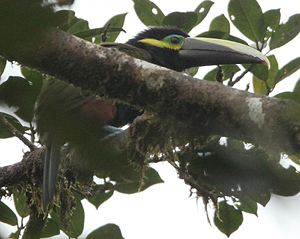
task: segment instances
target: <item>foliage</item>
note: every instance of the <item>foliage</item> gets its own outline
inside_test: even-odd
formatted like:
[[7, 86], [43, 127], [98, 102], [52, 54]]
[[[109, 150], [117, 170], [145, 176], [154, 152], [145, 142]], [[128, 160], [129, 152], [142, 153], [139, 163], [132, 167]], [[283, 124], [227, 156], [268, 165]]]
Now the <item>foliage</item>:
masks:
[[[300, 190], [300, 177], [294, 167], [284, 168], [279, 164], [280, 156], [270, 156], [261, 148], [252, 146], [248, 150], [243, 142], [227, 139], [226, 145], [220, 145], [220, 136], [202, 137], [201, 142], [191, 142], [184, 146], [178, 145], [180, 151], [173, 149], [173, 154], [163, 153], [157, 161], [169, 161], [176, 169], [183, 180], [196, 190], [196, 195], [203, 198], [205, 203], [213, 202], [215, 209], [214, 222], [220, 231], [229, 236], [242, 225], [244, 212], [257, 215], [257, 203], [265, 206], [268, 202], [272, 193], [285, 196], [291, 196], [297, 194]], [[275, 55], [269, 54], [272, 50], [282, 47], [293, 39], [300, 32], [300, 14], [292, 15], [286, 23], [280, 23], [280, 10], [273, 9], [263, 13], [257, 0], [230, 0], [228, 7], [229, 20], [240, 32], [244, 36], [256, 45], [258, 51], [269, 47], [268, 56], [271, 65], [270, 69], [262, 65], [244, 65], [244, 71], [240, 66], [232, 65], [218, 67], [207, 73], [205, 79], [211, 81], [220, 81], [231, 86], [241, 80], [243, 75], [250, 71], [253, 75], [254, 93], [269, 95], [278, 83], [295, 73], [300, 67], [300, 57], [292, 60], [280, 69]], [[86, 40], [98, 44], [105, 41], [114, 42], [123, 28], [126, 13], [120, 14], [111, 18], [100, 28], [90, 29], [88, 21], [76, 17], [73, 11], [66, 10], [54, 12], [52, 8], [43, 8], [35, 1], [25, 1], [20, 8], [30, 8], [31, 16], [22, 12], [18, 19], [13, 19], [21, 30], [17, 33], [11, 31], [11, 38], [18, 37], [23, 37], [28, 40], [28, 34], [21, 23], [25, 19], [29, 19], [27, 24], [31, 25], [35, 18], [46, 13], [37, 27], [42, 29], [50, 25]], [[36, 70], [26, 67], [22, 67], [22, 73], [24, 77], [11, 77], [0, 85], [0, 102], [17, 109], [13, 115], [0, 114], [22, 134], [30, 134], [34, 144], [35, 130], [33, 126], [34, 109], [37, 97], [42, 87], [45, 76]], [[89, 187], [89, 194], [88, 201], [98, 209], [100, 205], [113, 196], [114, 191], [130, 194], [140, 192], [155, 184], [163, 182], [157, 172], [146, 164], [140, 171], [131, 165], [111, 176], [109, 182], [105, 176], [103, 183], [97, 184], [93, 182]], [[214, 3], [210, 1], [202, 1], [193, 12], [175, 12], [165, 15], [159, 7], [149, 0], [134, 0], [134, 9], [141, 22], [147, 26], [156, 26], [173, 25], [189, 32], [203, 21]], [[51, 213], [41, 237], [49, 237], [59, 234], [61, 229], [68, 237], [79, 237], [83, 231], [84, 219], [84, 210], [81, 203], [83, 186], [78, 182], [73, 184], [74, 192], [66, 194], [72, 198], [67, 202], [71, 209], [70, 215], [65, 215], [68, 211], [61, 205], [57, 204]], [[198, 36], [220, 38], [247, 44], [245, 40], [230, 34], [230, 22], [223, 14], [213, 19], [207, 32], [198, 33]], [[32, 192], [25, 188], [7, 188], [1, 192], [1, 196], [13, 195], [17, 213], [22, 218], [29, 216], [32, 203]], [[119, 226], [108, 224], [94, 230], [86, 238], [123, 238]], [[14, 226], [18, 224], [16, 214], [0, 200], [0, 221]], [[299, 80], [293, 92], [284, 92], [275, 97], [290, 99], [300, 104], [300, 85]], [[4, 123], [0, 120], [0, 138], [15, 137]], [[6, 67], [6, 59], [0, 56], [0, 76]], [[10, 3], [5, 1], [0, 5], [11, 7]], [[235, 74], [242, 70], [242, 75], [234, 78]], [[0, 54], [4, 53], [5, 49], [0, 47]], [[10, 47], [10, 42], [5, 42], [6, 47]], [[23, 228], [19, 227], [15, 236]], [[147, 162], [153, 162], [150, 156]], [[295, 162], [299, 164], [299, 160], [294, 158]], [[72, 190], [65, 187], [65, 191]]]

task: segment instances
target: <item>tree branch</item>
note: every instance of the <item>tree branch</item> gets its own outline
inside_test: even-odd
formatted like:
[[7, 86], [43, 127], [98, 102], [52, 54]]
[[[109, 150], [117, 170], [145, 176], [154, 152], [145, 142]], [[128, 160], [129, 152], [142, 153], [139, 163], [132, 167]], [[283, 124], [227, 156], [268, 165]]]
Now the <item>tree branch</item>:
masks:
[[20, 132], [11, 124], [7, 121], [3, 114], [0, 113], [0, 121], [2, 121], [2, 122], [11, 133], [21, 140], [24, 144], [28, 146], [31, 151], [33, 151], [38, 148], [32, 143]]
[[22, 64], [35, 68], [58, 78], [90, 90], [105, 97], [116, 99], [142, 108], [158, 115], [165, 125], [172, 126], [173, 130], [182, 129], [183, 124], [195, 136], [205, 134], [215, 134], [241, 140], [255, 144], [259, 144], [266, 149], [275, 153], [285, 152], [289, 154], [300, 155], [300, 106], [292, 101], [266, 97], [230, 88], [217, 83], [199, 80], [128, 56], [114, 49], [110, 49], [84, 41], [64, 32], [54, 29], [50, 29], [42, 34], [38, 39], [16, 49], [5, 56], [9, 59], [17, 61]]

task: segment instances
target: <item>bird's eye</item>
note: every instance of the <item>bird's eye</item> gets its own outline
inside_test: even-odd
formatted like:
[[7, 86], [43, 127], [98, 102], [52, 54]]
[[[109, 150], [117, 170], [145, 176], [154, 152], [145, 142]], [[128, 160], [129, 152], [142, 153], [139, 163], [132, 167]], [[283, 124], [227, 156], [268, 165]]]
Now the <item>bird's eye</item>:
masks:
[[170, 40], [170, 41], [172, 44], [176, 44], [176, 45], [180, 43], [180, 39], [179, 38], [174, 36], [175, 37], [171, 37]]

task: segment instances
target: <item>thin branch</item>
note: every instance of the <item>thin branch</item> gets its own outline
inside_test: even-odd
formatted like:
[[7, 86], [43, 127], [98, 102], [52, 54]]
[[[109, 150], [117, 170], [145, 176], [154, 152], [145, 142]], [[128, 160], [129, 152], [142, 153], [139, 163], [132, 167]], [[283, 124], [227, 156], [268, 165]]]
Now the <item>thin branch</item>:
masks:
[[246, 86], [245, 92], [246, 90], [248, 92], [250, 87], [250, 83], [249, 82]]
[[105, 28], [104, 31], [103, 35], [102, 36], [102, 43], [105, 43], [107, 39], [107, 33], [109, 28], [111, 24], [112, 23], [108, 23]]
[[37, 149], [37, 147], [32, 143], [20, 132], [10, 123], [7, 120], [1, 112], [0, 114], [0, 119], [1, 121], [11, 133], [21, 140], [24, 144], [30, 148], [30, 151], [33, 151]]
[[245, 71], [244, 70], [240, 76], [239, 76], [234, 80], [232, 81], [231, 79], [228, 83], [228, 86], [233, 86], [238, 82], [253, 68], [255, 64], [251, 64]]

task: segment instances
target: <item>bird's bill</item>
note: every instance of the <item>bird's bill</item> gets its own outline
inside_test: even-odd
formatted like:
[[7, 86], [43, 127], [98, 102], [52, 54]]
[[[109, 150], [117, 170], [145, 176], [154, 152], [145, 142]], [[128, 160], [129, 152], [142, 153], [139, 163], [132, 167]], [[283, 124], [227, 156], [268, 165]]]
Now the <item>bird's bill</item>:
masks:
[[190, 62], [194, 66], [214, 65], [231, 64], [266, 64], [270, 69], [270, 63], [266, 56], [257, 50], [253, 48], [243, 44], [226, 40], [217, 39], [211, 38], [186, 38], [182, 46], [179, 51], [179, 57]]

